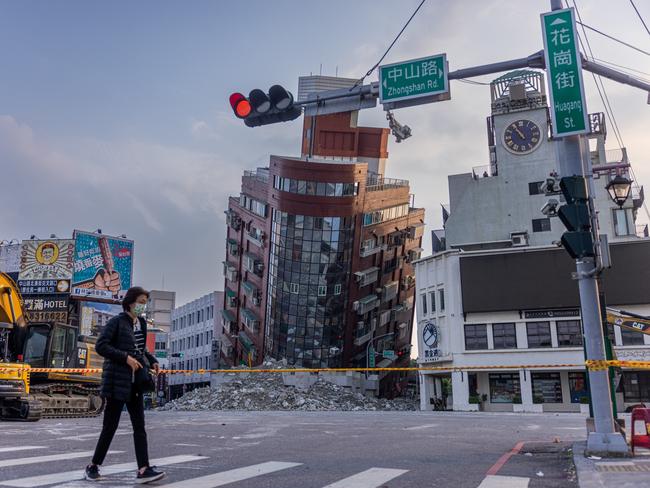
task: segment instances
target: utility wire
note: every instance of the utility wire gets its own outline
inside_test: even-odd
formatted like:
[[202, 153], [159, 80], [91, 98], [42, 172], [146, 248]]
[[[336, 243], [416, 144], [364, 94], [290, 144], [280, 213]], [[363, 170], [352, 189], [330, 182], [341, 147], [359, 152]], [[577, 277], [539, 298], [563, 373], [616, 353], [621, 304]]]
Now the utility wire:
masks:
[[619, 68], [625, 71], [632, 77], [645, 82], [650, 83], [650, 79], [646, 79], [639, 76], [633, 73], [638, 73], [643, 75], [650, 76], [650, 73], [638, 70], [618, 64], [605, 60], [593, 57], [591, 59], [594, 61], [600, 62], [611, 66]]
[[640, 20], [648, 33], [650, 36], [650, 30], [647, 25], [637, 8], [633, 1], [634, 0], [630, 0], [630, 2]]
[[[601, 77], [592, 73], [592, 76], [601, 100], [604, 106], [606, 115], [611, 124], [620, 149], [624, 147], [622, 137], [615, 118]], [[585, 42], [583, 44], [582, 38], [578, 32], [579, 41], [583, 49], [583, 51], [588, 52], [591, 57], [594, 57], [581, 17], [576, 0], [572, 0], [576, 12], [578, 16], [578, 19], [583, 31]]]
[[415, 16], [426, 1], [427, 0], [422, 0], [411, 16], [400, 31], [376, 64], [371, 67], [364, 76], [357, 80], [353, 86], [350, 90], [363, 83], [366, 77], [372, 74], [384, 59], [410, 23]]
[[580, 21], [576, 22], [583, 27], [589, 29], [610, 39], [622, 44], [639, 52], [648, 56], [650, 56], [650, 52], [646, 51], [626, 42], [619, 39], [615, 37], [609, 35], [597, 29], [585, 24]]

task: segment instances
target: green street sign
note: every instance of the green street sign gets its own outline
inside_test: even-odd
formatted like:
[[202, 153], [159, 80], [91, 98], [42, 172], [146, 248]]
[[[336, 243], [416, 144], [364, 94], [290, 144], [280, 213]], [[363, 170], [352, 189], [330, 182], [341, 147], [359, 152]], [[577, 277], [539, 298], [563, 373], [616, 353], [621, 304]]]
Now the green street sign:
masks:
[[578, 47], [578, 40], [575, 21], [574, 10], [570, 8], [542, 14], [541, 18], [544, 44], [544, 51], [550, 99], [553, 136], [558, 137], [580, 134], [589, 133], [588, 113], [585, 100], [580, 53]]
[[373, 347], [370, 347], [368, 351], [369, 356], [368, 361], [368, 363], [370, 368], [374, 368], [376, 367], [375, 356], [375, 351]]
[[387, 359], [391, 359], [391, 360], [395, 359], [395, 351], [393, 350], [385, 350], [382, 352], [383, 358]]
[[158, 358], [167, 358], [167, 351], [155, 351], [155, 356]]
[[[448, 76], [446, 54], [437, 55], [385, 65], [379, 67], [379, 93], [380, 103], [393, 102], [429, 97], [449, 92]], [[434, 100], [423, 100], [422, 103], [427, 103]]]

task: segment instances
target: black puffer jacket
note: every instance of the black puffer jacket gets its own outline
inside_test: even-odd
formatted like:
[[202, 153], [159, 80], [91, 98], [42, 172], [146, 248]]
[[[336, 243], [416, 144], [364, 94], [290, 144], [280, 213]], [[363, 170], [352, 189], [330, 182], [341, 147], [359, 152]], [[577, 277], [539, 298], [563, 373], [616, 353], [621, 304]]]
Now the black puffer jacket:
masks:
[[[131, 368], [126, 362], [128, 354], [138, 360], [139, 356], [136, 351], [133, 324], [133, 320], [127, 313], [123, 312], [109, 320], [97, 341], [95, 346], [97, 353], [105, 358], [103, 367], [101, 396], [105, 398], [113, 398], [120, 401], [127, 401], [130, 397], [133, 377]], [[139, 318], [142, 330], [146, 338], [147, 324], [143, 318]], [[151, 365], [158, 362], [154, 356], [144, 350]]]

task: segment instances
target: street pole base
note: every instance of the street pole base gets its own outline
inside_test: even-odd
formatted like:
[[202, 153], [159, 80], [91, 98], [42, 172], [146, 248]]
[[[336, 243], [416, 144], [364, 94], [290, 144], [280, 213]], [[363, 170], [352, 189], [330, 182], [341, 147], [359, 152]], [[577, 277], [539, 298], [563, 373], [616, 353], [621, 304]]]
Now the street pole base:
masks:
[[621, 456], [619, 457], [629, 456], [629, 449], [625, 437], [619, 433], [604, 433], [590, 432], [588, 435], [586, 455], [609, 456]]

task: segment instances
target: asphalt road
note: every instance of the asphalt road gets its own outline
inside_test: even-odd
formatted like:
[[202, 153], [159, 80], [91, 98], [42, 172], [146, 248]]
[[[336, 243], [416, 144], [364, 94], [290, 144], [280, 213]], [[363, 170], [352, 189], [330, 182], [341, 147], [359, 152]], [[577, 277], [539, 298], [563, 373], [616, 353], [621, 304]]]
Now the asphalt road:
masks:
[[[585, 439], [584, 417], [578, 414], [516, 414], [419, 412], [146, 412], [151, 461], [169, 474], [165, 480], [151, 485], [200, 488], [227, 486], [234, 488], [328, 488], [500, 487], [577, 487], [568, 448], [573, 441]], [[101, 418], [89, 419], [53, 419], [30, 423], [0, 423], [0, 486], [45, 486], [78, 487], [99, 484], [80, 480], [80, 472], [90, 459], [101, 427]], [[135, 478], [134, 457], [130, 424], [125, 411], [119, 428], [104, 466], [105, 479], [98, 485], [105, 487], [132, 486]]]

